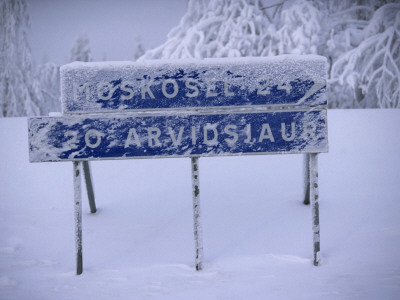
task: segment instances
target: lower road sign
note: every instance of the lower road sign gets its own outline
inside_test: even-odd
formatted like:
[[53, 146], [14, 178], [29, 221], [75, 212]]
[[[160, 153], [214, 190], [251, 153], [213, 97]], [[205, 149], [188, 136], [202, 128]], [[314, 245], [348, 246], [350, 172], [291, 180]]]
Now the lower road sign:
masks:
[[126, 114], [100, 115], [82, 115], [51, 117], [39, 117], [29, 119], [29, 134], [30, 162], [74, 160], [112, 159], [168, 157], [212, 156], [226, 155], [290, 153], [316, 153], [328, 151], [326, 110], [306, 110], [280, 111], [264, 112], [228, 113], [157, 115], [150, 116]]

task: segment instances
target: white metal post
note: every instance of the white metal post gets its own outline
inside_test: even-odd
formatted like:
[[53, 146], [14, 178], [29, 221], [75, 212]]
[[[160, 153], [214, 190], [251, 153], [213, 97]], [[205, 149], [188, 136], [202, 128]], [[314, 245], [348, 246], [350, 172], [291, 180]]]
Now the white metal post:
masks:
[[311, 154], [307, 153], [303, 155], [303, 168], [304, 188], [304, 197], [303, 202], [305, 205], [309, 205], [310, 203], [310, 155]]
[[76, 254], [76, 271], [77, 275], [82, 274], [83, 270], [82, 247], [82, 219], [81, 186], [81, 177], [80, 162], [73, 162], [73, 174], [74, 196], [74, 204], [75, 226], [75, 232]]
[[320, 262], [320, 235], [319, 212], [319, 204], [318, 199], [319, 201], [318, 180], [318, 153], [312, 153], [309, 157], [310, 182], [310, 198], [312, 207], [313, 233], [313, 251], [314, 265], [318, 266]]
[[194, 228], [195, 250], [195, 256], [196, 270], [201, 270], [203, 266], [203, 254], [202, 233], [202, 229], [200, 217], [201, 213], [200, 208], [200, 201], [199, 178], [199, 162], [198, 164], [199, 158], [197, 157], [191, 157], [192, 177], [192, 188], [193, 210]]
[[95, 200], [93, 186], [90, 169], [89, 161], [83, 161], [82, 163], [84, 176], [85, 180], [88, 197], [90, 209], [91, 213], [96, 213], [97, 210]]

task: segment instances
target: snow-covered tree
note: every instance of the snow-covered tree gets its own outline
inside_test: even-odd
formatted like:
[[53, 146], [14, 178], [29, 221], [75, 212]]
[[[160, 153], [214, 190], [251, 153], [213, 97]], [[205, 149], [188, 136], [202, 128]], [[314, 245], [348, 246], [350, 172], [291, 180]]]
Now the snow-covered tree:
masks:
[[277, 29], [272, 38], [277, 49], [273, 54], [317, 54], [327, 57], [329, 62], [328, 77], [328, 95], [330, 107], [354, 108], [363, 107], [399, 107], [399, 36], [396, 24], [397, 16], [400, 10], [398, 4], [383, 0], [308, 0], [286, 1], [277, 19], [274, 23]]
[[239, 1], [225, 0], [216, 1], [200, 0], [195, 1], [189, 1], [188, 8], [179, 25], [170, 31], [167, 41], [160, 46], [152, 50], [146, 52], [139, 60], [163, 58], [169, 58], [173, 59], [186, 58], [227, 57], [250, 56], [264, 56], [270, 54], [271, 43], [270, 24], [263, 9], [260, 1], [256, 0]]
[[145, 53], [145, 51], [143, 45], [142, 40], [140, 36], [137, 36], [136, 39], [136, 41], [134, 49], [134, 55], [133, 53], [134, 59], [135, 61]]
[[73, 46], [71, 50], [70, 55], [69, 61], [71, 62], [76, 61], [88, 62], [92, 61], [91, 53], [89, 44], [89, 40], [86, 34], [87, 33], [80, 33], [78, 37]]
[[40, 94], [40, 100], [39, 107], [42, 115], [46, 115], [50, 112], [54, 112], [61, 111], [60, 94], [60, 81], [59, 66], [53, 63], [48, 62], [48, 63], [43, 64], [36, 67], [34, 79], [33, 86], [39, 96]]
[[0, 117], [11, 117], [31, 115], [39, 115], [41, 112], [38, 104], [40, 100], [33, 87], [32, 82], [32, 75], [31, 53], [27, 38], [27, 32], [29, 28], [29, 19], [26, 10], [26, 4], [24, 0], [0, 0], [0, 96]]
[[179, 25], [169, 33], [167, 42], [156, 48], [147, 52], [141, 59], [150, 59], [166, 57], [173, 58], [233, 57], [238, 56], [265, 56], [285, 54], [316, 54], [323, 39], [320, 37], [322, 29], [323, 14], [314, 6], [313, 2], [304, 0], [290, 1], [230, 0], [213, 1], [202, 0], [200, 1], [189, 1], [188, 8]]
[[342, 53], [333, 64], [332, 69], [332, 84], [338, 83], [340, 85], [344, 86], [352, 93], [353, 107], [370, 107], [393, 108], [400, 108], [400, 3], [387, 3], [374, 12], [373, 16], [363, 29], [360, 35], [360, 41], [357, 46], [347, 52]]
[[[41, 100], [38, 106], [41, 114], [46, 115], [50, 112], [56, 112], [61, 110], [60, 93], [60, 81], [59, 66], [53, 63], [48, 62], [38, 66], [35, 71], [35, 74], [33, 82], [33, 88], [34, 90]], [[89, 41], [86, 34], [82, 33], [78, 37], [70, 51], [70, 61], [91, 61], [91, 53], [89, 45]]]
[[265, 56], [285, 54], [318, 54], [327, 57], [329, 62], [328, 77], [329, 107], [399, 107], [399, 18], [399, 4], [389, 0], [293, 0], [281, 1], [259, 0], [222, 0], [218, 1], [204, 0], [189, 0], [187, 11], [178, 26], [171, 30], [165, 43], [158, 47], [145, 53], [139, 60], [163, 58], [191, 58], [253, 56]]
[[284, 6], [279, 18], [275, 21], [276, 31], [273, 37], [273, 44], [276, 45], [275, 48], [274, 54], [317, 54], [321, 44], [323, 41], [322, 29], [323, 19], [323, 14], [314, 6], [312, 2], [304, 0], [299, 0]]

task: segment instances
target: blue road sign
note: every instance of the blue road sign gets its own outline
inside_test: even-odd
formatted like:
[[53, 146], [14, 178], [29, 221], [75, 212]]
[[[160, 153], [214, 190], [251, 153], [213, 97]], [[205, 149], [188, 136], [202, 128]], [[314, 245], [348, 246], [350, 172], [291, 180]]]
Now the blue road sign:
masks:
[[63, 113], [71, 113], [121, 112], [138, 110], [142, 111], [147, 110], [215, 108], [262, 106], [300, 106], [305, 107], [326, 106], [327, 102], [326, 91], [326, 59], [319, 56], [281, 56], [270, 58], [251, 58], [153, 61], [140, 63], [132, 62], [103, 62], [89, 63], [77, 62], [66, 65], [61, 68], [61, 86]]
[[76, 116], [46, 117], [29, 118], [29, 134], [30, 162], [75, 160], [116, 159], [139, 158], [207, 156], [257, 154], [306, 153], [328, 152], [326, 110], [294, 110], [286, 111], [234, 113], [188, 114], [171, 115], [137, 116], [130, 114], [86, 115]]

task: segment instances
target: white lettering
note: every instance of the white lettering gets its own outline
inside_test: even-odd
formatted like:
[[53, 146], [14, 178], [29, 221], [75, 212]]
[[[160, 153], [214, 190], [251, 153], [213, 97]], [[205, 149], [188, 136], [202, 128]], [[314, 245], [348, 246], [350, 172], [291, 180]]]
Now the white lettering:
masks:
[[288, 141], [293, 141], [295, 137], [295, 123], [293, 122], [291, 122], [291, 133], [290, 137], [287, 136], [286, 131], [286, 127], [285, 123], [281, 123], [281, 133], [283, 140]]
[[74, 96], [74, 100], [78, 100], [78, 93], [85, 93], [86, 95], [86, 101], [89, 101], [89, 93], [90, 93], [89, 89], [89, 85], [88, 83], [82, 84], [74, 83], [73, 92]]
[[134, 92], [133, 94], [133, 89], [128, 86], [132, 86], [131, 87], [135, 84], [134, 83], [127, 81], [123, 81], [121, 84], [120, 88], [122, 89], [120, 90], [128, 93], [128, 95], [121, 94], [121, 100], [128, 100], [133, 98]]
[[150, 97], [150, 98], [154, 99], [155, 98], [154, 95], [151, 90], [150, 87], [152, 85], [153, 81], [147, 82], [142, 81], [141, 88], [141, 98], [144, 99], [146, 98], [146, 93], [148, 93]]
[[[91, 129], [87, 131], [85, 135], [85, 142], [88, 147], [92, 148], [96, 148], [100, 145], [103, 134], [99, 131], [95, 129]], [[96, 142], [94, 143], [92, 143], [91, 138], [92, 140], [95, 136]]]
[[191, 135], [192, 141], [192, 145], [195, 145], [197, 140], [196, 135], [196, 128], [197, 127], [193, 126], [191, 128]]
[[72, 138], [67, 141], [67, 145], [72, 149], [77, 149], [78, 147], [77, 142], [78, 131], [74, 131], [68, 130], [70, 131], [66, 131], [64, 134], [65, 137], [70, 137]]
[[257, 95], [268, 95], [270, 94], [269, 83], [270, 82], [268, 78], [266, 81], [265, 79], [265, 83], [260, 86], [257, 90]]
[[181, 126], [179, 130], [178, 137], [175, 136], [175, 133], [173, 129], [174, 128], [168, 127], [168, 132], [170, 136], [174, 146], [176, 147], [180, 145], [182, 141], [182, 137], [184, 129], [185, 128]]
[[[163, 80], [162, 87], [162, 92], [165, 97], [169, 98], [173, 98], [177, 95], [179, 90], [178, 85], [176, 81], [177, 80], [172, 79], [168, 79], [164, 81]], [[172, 84], [173, 86], [174, 91], [170, 94], [167, 93], [167, 88], [166, 88], [168, 84]]]
[[124, 148], [128, 148], [130, 145], [134, 144], [138, 147], [141, 147], [141, 143], [138, 135], [135, 128], [130, 128], [127, 138], [125, 142]]
[[112, 97], [117, 87], [113, 87], [111, 83], [107, 82], [102, 82], [97, 85], [97, 94], [99, 99], [104, 100], [110, 100]]
[[224, 94], [226, 97], [230, 97], [235, 95], [234, 92], [229, 91], [229, 87], [228, 84], [227, 79], [225, 79], [224, 84]]
[[[159, 140], [161, 133], [160, 129], [156, 127], [149, 127], [148, 130], [148, 143], [149, 147], [157, 146], [161, 146], [161, 144]], [[154, 140], [154, 144], [153, 142]]]
[[[204, 141], [203, 143], [209, 146], [212, 146], [218, 144], [218, 133], [216, 128], [217, 124], [213, 124], [207, 123], [203, 128], [204, 137]], [[209, 139], [208, 135], [208, 131], [212, 131], [213, 133], [213, 138], [211, 139]]]
[[231, 130], [237, 130], [237, 126], [232, 124], [230, 124], [226, 126], [225, 125], [224, 132], [233, 137], [230, 139], [226, 138], [225, 140], [228, 144], [228, 145], [232, 146], [237, 142], [239, 137], [237, 133], [234, 131]]
[[247, 137], [244, 141], [244, 143], [250, 143], [252, 141], [251, 130], [251, 124], [247, 124], [246, 127], [245, 131], [247, 136]]
[[[262, 125], [261, 134], [260, 132], [259, 140], [257, 141], [261, 142], [265, 139], [269, 139], [271, 142], [275, 142], [275, 140], [272, 134], [271, 129], [268, 123]], [[266, 133], [268, 134], [265, 134]]]
[[[199, 94], [199, 90], [197, 86], [198, 82], [197, 80], [189, 78], [185, 82], [185, 87], [194, 91], [191, 93], [186, 93], [186, 96], [189, 97], [197, 97]], [[192, 83], [193, 85], [190, 84]]]
[[217, 93], [215, 91], [215, 82], [208, 82], [207, 85], [206, 95], [207, 99], [209, 97], [216, 97], [217, 95]]
[[286, 90], [286, 93], [287, 95], [290, 94], [292, 87], [290, 83], [291, 82], [286, 81], [288, 82], [283, 83], [279, 85], [278, 85], [277, 89], [280, 90]]

